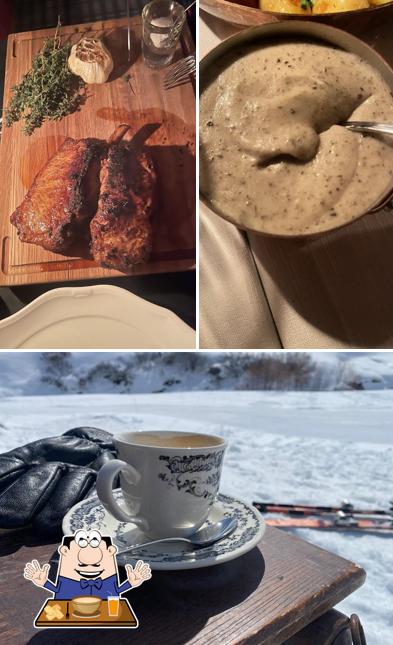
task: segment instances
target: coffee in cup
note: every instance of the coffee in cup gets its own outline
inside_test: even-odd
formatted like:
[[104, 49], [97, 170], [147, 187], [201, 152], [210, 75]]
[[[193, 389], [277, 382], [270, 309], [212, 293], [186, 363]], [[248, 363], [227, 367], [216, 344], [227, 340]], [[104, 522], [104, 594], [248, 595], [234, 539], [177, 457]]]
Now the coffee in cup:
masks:
[[[163, 431], [142, 431], [120, 434], [113, 439], [120, 459], [113, 460], [105, 464], [98, 473], [97, 488], [98, 497], [107, 511], [120, 521], [133, 523], [140, 527], [148, 536], [155, 538], [177, 536], [187, 537], [197, 530], [206, 520], [218, 492], [226, 443], [223, 438], [213, 435], [185, 432]], [[120, 506], [113, 496], [113, 484], [119, 474], [123, 502]]]

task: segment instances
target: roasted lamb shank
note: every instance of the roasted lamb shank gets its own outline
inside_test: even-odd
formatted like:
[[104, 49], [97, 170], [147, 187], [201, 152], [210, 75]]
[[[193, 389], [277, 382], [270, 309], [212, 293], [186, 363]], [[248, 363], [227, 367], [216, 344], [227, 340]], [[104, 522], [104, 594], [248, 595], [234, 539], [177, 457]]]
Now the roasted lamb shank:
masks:
[[11, 223], [16, 226], [21, 241], [39, 245], [49, 251], [66, 254], [82, 254], [88, 252], [90, 221], [96, 211], [99, 191], [99, 172], [101, 159], [107, 147], [104, 142], [94, 139], [75, 140], [70, 138], [65, 140], [57, 152], [38, 174], [22, 203], [11, 216]]

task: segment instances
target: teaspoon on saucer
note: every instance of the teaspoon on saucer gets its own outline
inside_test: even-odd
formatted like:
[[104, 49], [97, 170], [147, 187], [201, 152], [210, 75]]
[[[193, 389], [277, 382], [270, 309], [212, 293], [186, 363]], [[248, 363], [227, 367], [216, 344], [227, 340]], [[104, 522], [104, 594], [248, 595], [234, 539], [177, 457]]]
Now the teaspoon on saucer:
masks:
[[213, 524], [210, 524], [200, 529], [188, 537], [171, 537], [163, 538], [127, 547], [118, 551], [117, 555], [119, 555], [135, 551], [144, 548], [148, 546], [166, 542], [184, 542], [199, 548], [206, 547], [211, 545], [227, 536], [234, 531], [237, 525], [237, 519], [230, 517], [224, 517], [223, 519]]

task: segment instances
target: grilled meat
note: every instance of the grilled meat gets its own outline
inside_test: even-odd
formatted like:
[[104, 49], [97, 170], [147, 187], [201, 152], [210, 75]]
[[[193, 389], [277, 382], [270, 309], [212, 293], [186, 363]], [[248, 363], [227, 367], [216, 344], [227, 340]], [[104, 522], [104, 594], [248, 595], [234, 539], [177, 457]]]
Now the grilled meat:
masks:
[[76, 140], [69, 138], [61, 146], [58, 151], [38, 174], [22, 203], [11, 216], [11, 223], [16, 226], [21, 241], [40, 245], [49, 251], [60, 253], [87, 254], [89, 241], [89, 223], [96, 210], [99, 191], [99, 172], [102, 155], [106, 148], [106, 143], [93, 139]]
[[133, 264], [147, 261], [152, 245], [152, 233], [150, 220], [156, 178], [152, 162], [146, 153], [136, 151], [131, 144], [121, 140], [130, 125], [121, 125], [115, 130], [108, 143], [94, 139], [67, 139], [36, 177], [24, 200], [11, 216], [11, 223], [16, 226], [21, 241], [40, 245], [47, 250], [57, 253], [87, 256], [92, 254], [99, 265], [127, 272]]
[[130, 143], [120, 142], [109, 145], [108, 152], [101, 164], [100, 183], [100, 192], [97, 212], [90, 223], [91, 237], [91, 251], [96, 262], [103, 266], [127, 272], [132, 265], [147, 261], [152, 246], [152, 230], [150, 221], [156, 178], [152, 162], [146, 153], [134, 150]]

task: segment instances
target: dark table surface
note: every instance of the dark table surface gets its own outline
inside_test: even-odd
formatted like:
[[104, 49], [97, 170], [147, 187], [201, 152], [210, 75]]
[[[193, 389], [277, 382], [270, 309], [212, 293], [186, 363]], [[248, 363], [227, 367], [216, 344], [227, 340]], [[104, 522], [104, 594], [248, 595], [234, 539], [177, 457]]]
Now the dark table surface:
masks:
[[[7, 29], [9, 33], [55, 26], [59, 14], [63, 25], [76, 24], [126, 16], [126, 4], [124, 0], [0, 0], [0, 24], [2, 20], [2, 3], [9, 8], [3, 14], [11, 17], [7, 21]], [[112, 284], [122, 287], [151, 302], [169, 309], [194, 328], [196, 324], [196, 275], [195, 271], [177, 273], [118, 278], [100, 281], [101, 284]], [[63, 286], [86, 286], [98, 283], [95, 281], [80, 281], [75, 282], [30, 285], [12, 288], [12, 292], [18, 297], [22, 304], [27, 304], [46, 291]], [[6, 38], [0, 40], [0, 104], [2, 104], [4, 69], [6, 49]], [[147, 1], [141, 0], [130, 0], [130, 15], [139, 15]], [[0, 289], [0, 320], [15, 312], [2, 298]], [[195, 40], [195, 6], [188, 14], [188, 21]], [[5, 20], [0, 26], [5, 30]], [[184, 4], [189, 4], [182, 0], [178, 0]]]
[[[188, 571], [166, 572], [153, 572], [152, 579], [127, 595], [140, 624], [136, 631], [120, 630], [113, 632], [104, 628], [94, 632], [94, 645], [105, 645], [115, 639], [118, 644], [133, 642], [137, 645], [182, 645], [186, 643], [197, 645], [281, 645], [363, 584], [366, 574], [360, 567], [352, 563], [296, 537], [268, 526], [259, 546], [237, 559], [221, 565]], [[56, 550], [57, 544], [37, 544], [37, 539], [27, 533], [10, 533], [0, 536], [0, 621], [2, 645], [40, 644], [92, 643], [92, 630], [73, 629], [71, 633], [62, 629], [36, 630], [32, 622], [48, 594], [22, 577], [25, 564], [35, 558], [41, 565], [50, 561]], [[53, 579], [56, 572], [53, 566], [49, 575]]]

